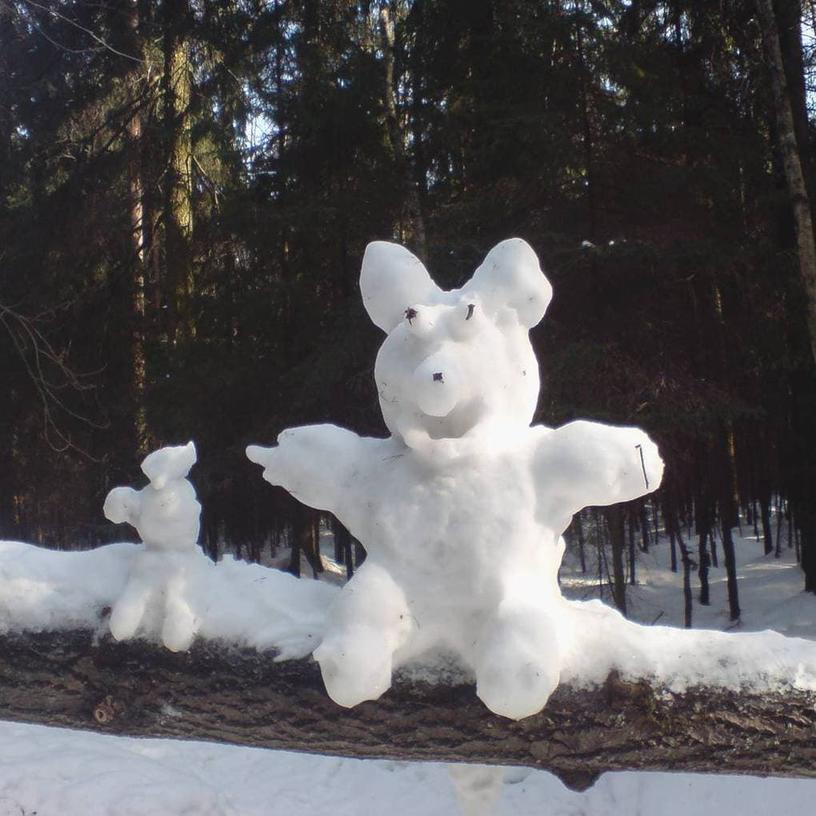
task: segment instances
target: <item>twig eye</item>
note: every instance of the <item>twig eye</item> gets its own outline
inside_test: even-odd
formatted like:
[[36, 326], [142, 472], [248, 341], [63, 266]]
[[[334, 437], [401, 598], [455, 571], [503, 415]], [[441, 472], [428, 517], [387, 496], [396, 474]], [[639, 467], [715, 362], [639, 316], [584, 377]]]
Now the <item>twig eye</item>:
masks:
[[470, 320], [473, 315], [475, 308], [475, 304], [468, 304], [467, 309], [467, 314], [465, 319]]
[[417, 310], [412, 307], [405, 310], [405, 317], [408, 321], [411, 326], [413, 321], [417, 316]]

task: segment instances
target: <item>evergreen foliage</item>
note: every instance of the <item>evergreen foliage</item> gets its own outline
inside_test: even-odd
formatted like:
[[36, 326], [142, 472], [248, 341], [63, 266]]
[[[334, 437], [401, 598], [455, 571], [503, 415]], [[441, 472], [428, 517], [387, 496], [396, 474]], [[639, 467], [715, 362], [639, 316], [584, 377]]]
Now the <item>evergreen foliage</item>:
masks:
[[[402, 241], [425, 260], [442, 286], [458, 286], [497, 240], [518, 234], [541, 255], [557, 295], [547, 319], [533, 334], [545, 381], [538, 419], [552, 424], [580, 416], [644, 425], [660, 441], [669, 465], [667, 483], [656, 501], [667, 519], [695, 518], [700, 537], [734, 522], [737, 507], [784, 507], [798, 536], [808, 589], [816, 590], [816, 384], [794, 221], [759, 14], [752, 3], [627, 0], [369, 0], [230, 0], [226, 2], [0, 0], [0, 364], [5, 392], [0, 402], [0, 535], [62, 547], [94, 544], [112, 536], [100, 513], [109, 486], [134, 480], [145, 449], [195, 438], [201, 457], [193, 477], [204, 507], [203, 541], [213, 555], [227, 541], [254, 557], [287, 526], [314, 528], [287, 497], [270, 494], [242, 456], [247, 441], [271, 441], [284, 426], [327, 420], [370, 434], [383, 434], [371, 369], [380, 335], [364, 316], [356, 284], [364, 244], [378, 238]], [[777, 0], [775, 10], [798, 151], [808, 190], [815, 190], [808, 105], [813, 79], [813, 3]]]

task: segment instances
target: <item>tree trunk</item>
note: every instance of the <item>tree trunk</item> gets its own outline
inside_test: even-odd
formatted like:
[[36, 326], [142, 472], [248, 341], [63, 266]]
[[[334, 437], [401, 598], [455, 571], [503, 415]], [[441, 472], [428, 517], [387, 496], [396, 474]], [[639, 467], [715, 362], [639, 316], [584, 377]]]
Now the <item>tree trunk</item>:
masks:
[[678, 569], [677, 556], [676, 535], [673, 531], [669, 531], [670, 553], [670, 568], [673, 573], [677, 573]]
[[585, 543], [582, 520], [579, 512], [575, 517], [575, 523], [576, 527], [579, 552], [579, 557], [582, 574], [586, 574], [587, 570], [585, 551]]
[[[145, 302], [145, 213], [143, 193], [144, 189], [142, 167], [142, 118], [140, 98], [144, 79], [141, 63], [130, 74], [131, 105], [135, 106], [127, 125], [128, 194], [131, 236], [131, 387], [134, 411], [133, 420], [133, 432], [137, 456], [144, 456], [150, 448], [146, 411]], [[139, 0], [129, 0], [126, 52], [142, 58], [144, 52], [140, 29]]]
[[816, 442], [816, 264], [811, 207], [806, 175], [807, 129], [803, 83], [801, 50], [800, 3], [796, 0], [780, 0], [775, 4], [770, 0], [757, 0], [774, 103], [776, 146], [784, 172], [798, 252], [799, 273], [789, 298], [789, 340], [793, 362], [789, 376], [791, 419], [790, 458], [786, 465], [789, 482], [788, 507], [793, 510], [801, 529], [802, 559], [806, 590], [816, 593], [816, 461], [812, 455]]
[[641, 538], [642, 542], [641, 547], [641, 552], [648, 552], [650, 544], [648, 517], [645, 500], [641, 500], [639, 508], [639, 519], [641, 530]]
[[5, 206], [5, 197], [8, 189], [12, 167], [11, 163], [12, 145], [12, 136], [15, 124], [12, 114], [12, 96], [10, 87], [11, 65], [11, 59], [9, 55], [14, 37], [13, 12], [13, 7], [5, 4], [0, 4], [0, 76], [4, 77], [4, 81], [0, 83], [0, 214]]
[[625, 617], [627, 613], [626, 602], [626, 585], [624, 563], [624, 555], [626, 546], [624, 524], [624, 512], [621, 506], [613, 506], [606, 509], [606, 517], [609, 529], [613, 561], [613, 575], [612, 588], [614, 603]]
[[5, 719], [142, 737], [170, 737], [359, 757], [523, 765], [549, 770], [574, 789], [585, 789], [606, 771], [643, 770], [816, 777], [816, 694], [803, 692], [741, 693], [701, 688], [679, 695], [647, 684], [624, 682], [613, 673], [602, 687], [589, 690], [559, 687], [542, 713], [517, 722], [494, 715], [477, 699], [471, 686], [431, 685], [400, 680], [382, 699], [347, 710], [336, 705], [326, 696], [316, 663], [306, 660], [274, 662], [272, 654], [197, 642], [190, 652], [174, 654], [139, 641], [119, 643], [83, 631], [0, 637], [0, 705]]
[[816, 245], [814, 238], [811, 207], [808, 195], [796, 133], [792, 104], [785, 72], [777, 20], [772, 0], [757, 0], [757, 6], [763, 31], [763, 37], [773, 96], [775, 117], [788, 192], [793, 212], [798, 254], [800, 279], [806, 302], [805, 307], [812, 359], [816, 364]]
[[[598, 226], [596, 191], [595, 164], [595, 149], [592, 128], [589, 92], [588, 86], [591, 82], [591, 73], [586, 63], [583, 27], [586, 23], [586, 19], [582, 19], [576, 16], [575, 38], [576, 46], [576, 54], [578, 63], [579, 95], [582, 130], [582, 140], [584, 157], [588, 218], [588, 238], [593, 241], [597, 240]], [[585, 12], [582, 2], [581, 12]]]
[[727, 423], [721, 436], [722, 453], [721, 460], [724, 470], [721, 482], [721, 495], [719, 504], [723, 554], [726, 572], [729, 607], [729, 616], [732, 621], [738, 620], [741, 613], [738, 594], [738, 581], [736, 569], [734, 544], [732, 536], [732, 528], [738, 524], [738, 505], [734, 434], [731, 424]]
[[334, 537], [336, 560], [338, 564], [342, 564], [346, 566], [347, 579], [352, 579], [354, 572], [352, 542], [351, 536], [347, 528], [336, 518], [332, 516], [332, 529]]
[[[774, 551], [772, 528], [770, 514], [770, 496], [764, 495], [760, 500], [762, 529], [763, 533], [764, 553], [767, 555]], [[777, 557], [781, 554], [780, 552]]]
[[168, 338], [171, 343], [192, 334], [194, 329], [191, 311], [191, 298], [194, 290], [192, 243], [193, 234], [192, 129], [190, 110], [192, 80], [188, 38], [190, 13], [189, 0], [168, 0], [164, 4], [164, 121], [166, 160], [165, 195], [165, 294], [168, 310]]
[[379, 28], [384, 65], [384, 79], [383, 90], [388, 136], [398, 173], [403, 186], [405, 229], [401, 230], [401, 239], [408, 243], [421, 259], [427, 259], [427, 246], [424, 220], [419, 193], [405, 148], [405, 138], [399, 115], [397, 100], [395, 18], [395, 10], [384, 3], [380, 10]]
[[628, 522], [628, 547], [629, 569], [629, 581], [632, 586], [636, 585], [636, 556], [635, 533], [635, 528], [634, 517], [630, 510]]
[[707, 549], [707, 540], [710, 534], [708, 531], [700, 532], [698, 550], [698, 575], [700, 583], [700, 588], [699, 603], [706, 606], [710, 605], [710, 591], [708, 577], [710, 561], [709, 555]]
[[291, 545], [291, 558], [287, 571], [297, 576], [301, 575], [300, 564], [300, 557], [302, 553], [312, 570], [313, 577], [324, 570], [319, 552], [318, 530], [319, 516], [318, 512], [298, 502], [295, 507], [292, 518]]

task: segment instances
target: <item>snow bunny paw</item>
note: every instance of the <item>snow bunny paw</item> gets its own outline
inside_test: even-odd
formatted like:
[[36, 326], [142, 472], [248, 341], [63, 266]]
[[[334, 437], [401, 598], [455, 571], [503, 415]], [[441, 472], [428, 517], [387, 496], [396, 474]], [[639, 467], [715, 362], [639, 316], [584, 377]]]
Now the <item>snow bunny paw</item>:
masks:
[[124, 591], [112, 607], [109, 629], [116, 640], [132, 638], [139, 633], [160, 635], [165, 646], [174, 652], [189, 648], [197, 629], [196, 618], [186, 597], [189, 574], [197, 568], [203, 555], [197, 546], [201, 508], [192, 486], [186, 477], [197, 457], [192, 441], [184, 446], [166, 447], [151, 453], [143, 462], [142, 469], [151, 482], [139, 491], [126, 487], [115, 488], [108, 494], [103, 509], [107, 518], [116, 523], [127, 522], [136, 528], [143, 541], [143, 548], [134, 558]]
[[323, 679], [329, 696], [339, 705], [349, 708], [367, 700], [376, 700], [390, 687], [392, 670], [392, 651], [383, 632], [369, 626], [359, 626], [340, 636], [324, 641], [313, 654], [320, 666]]
[[607, 505], [641, 496], [659, 487], [663, 465], [656, 447], [642, 431], [580, 420], [558, 428], [531, 426], [539, 398], [539, 370], [528, 332], [543, 318], [553, 292], [530, 245], [517, 237], [498, 243], [462, 288], [446, 292], [435, 283], [420, 260], [405, 248], [379, 240], [366, 247], [359, 288], [369, 317], [385, 334], [373, 368], [381, 410], [390, 438], [364, 438], [330, 424], [295, 428], [280, 433], [277, 448], [249, 447], [246, 455], [264, 468], [264, 478], [314, 508], [333, 512], [366, 549], [366, 561], [338, 596], [321, 646], [315, 652], [330, 696], [344, 707], [377, 697], [390, 686], [392, 667], [438, 649], [454, 652], [476, 672], [478, 695], [492, 711], [518, 720], [543, 708], [560, 679], [559, 625], [561, 536], [575, 512], [588, 505]]
[[559, 682], [560, 668], [557, 636], [548, 614], [542, 610], [522, 607], [514, 609], [500, 609], [483, 634], [474, 663], [477, 681], [477, 694], [487, 707], [495, 713], [516, 720], [535, 714], [542, 709]]

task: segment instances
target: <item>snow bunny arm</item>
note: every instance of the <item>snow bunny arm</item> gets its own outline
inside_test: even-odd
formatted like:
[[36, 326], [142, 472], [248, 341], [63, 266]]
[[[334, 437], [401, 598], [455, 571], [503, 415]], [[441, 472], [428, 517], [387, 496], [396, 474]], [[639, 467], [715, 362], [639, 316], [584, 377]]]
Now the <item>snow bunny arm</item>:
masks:
[[311, 507], [332, 512], [344, 521], [360, 501], [357, 489], [362, 476], [363, 463], [368, 459], [370, 445], [383, 444], [382, 440], [363, 438], [350, 431], [331, 424], [322, 424], [285, 429], [278, 437], [277, 447], [248, 446], [246, 450], [247, 458], [264, 468], [263, 478], [271, 484], [283, 487], [298, 500]]
[[532, 465], [538, 492], [539, 513], [550, 518], [563, 516], [565, 528], [574, 513], [586, 506], [603, 506], [631, 500], [656, 490], [660, 486], [664, 466], [655, 443], [640, 428], [611, 426], [600, 423], [578, 420], [555, 429], [539, 427], [532, 430], [540, 435], [534, 452]]

